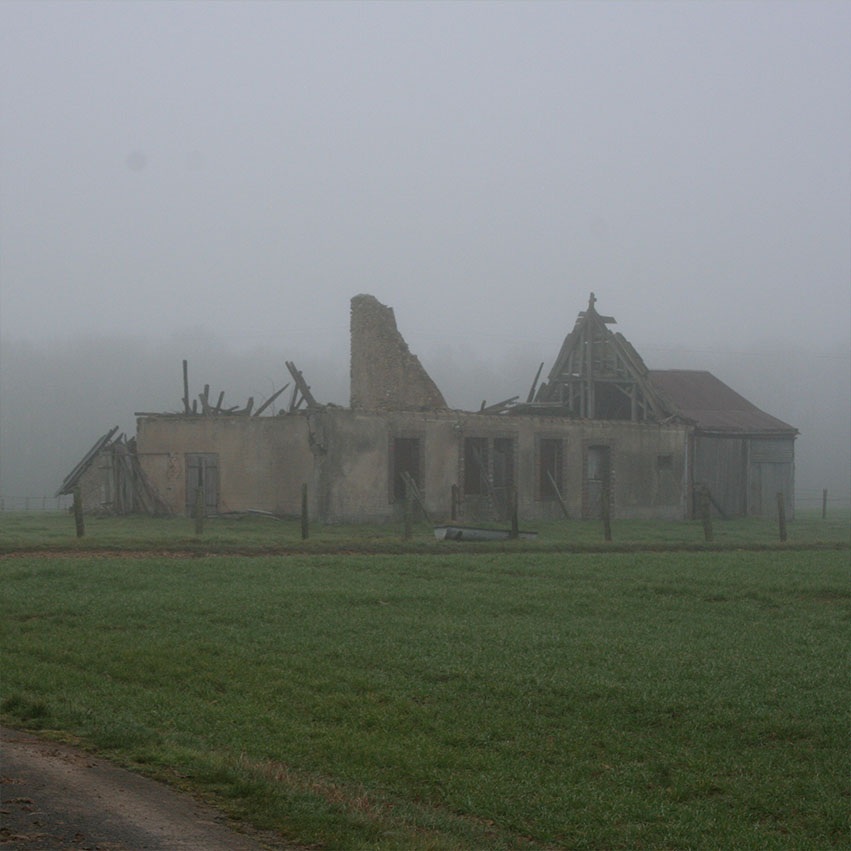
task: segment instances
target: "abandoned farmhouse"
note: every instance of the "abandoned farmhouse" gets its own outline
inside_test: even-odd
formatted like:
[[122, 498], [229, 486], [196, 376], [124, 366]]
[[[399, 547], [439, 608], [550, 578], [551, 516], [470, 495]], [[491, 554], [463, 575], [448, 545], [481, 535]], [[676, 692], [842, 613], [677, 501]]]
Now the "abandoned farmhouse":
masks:
[[254, 412], [252, 400], [237, 410], [210, 401], [208, 388], [191, 402], [185, 361], [183, 410], [178, 413], [138, 413], [136, 438], [114, 437], [117, 428], [103, 436], [63, 481], [60, 494], [80, 488], [86, 512], [190, 514], [200, 487], [210, 514], [250, 511], [297, 515], [306, 483], [311, 515], [326, 522], [381, 522], [401, 517], [406, 486], [415, 487], [432, 518], [482, 521], [505, 519], [515, 498], [524, 522], [558, 518], [565, 510], [572, 518], [598, 517], [605, 499], [613, 518], [685, 518], [694, 515], [696, 495], [708, 488], [713, 507], [723, 517], [771, 515], [777, 511], [777, 493], [783, 493], [788, 518], [793, 512], [795, 428], [763, 412], [708, 372], [685, 370], [649, 370], [631, 343], [610, 328], [616, 321], [597, 312], [593, 294], [564, 341], [545, 380], [539, 384], [540, 368], [528, 393], [473, 412], [449, 409], [440, 391], [398, 332], [393, 311], [368, 295], [356, 295], [351, 302], [351, 407], [318, 404], [295, 364], [287, 363], [294, 382], [289, 407], [273, 415], [269, 408], [282, 389]]

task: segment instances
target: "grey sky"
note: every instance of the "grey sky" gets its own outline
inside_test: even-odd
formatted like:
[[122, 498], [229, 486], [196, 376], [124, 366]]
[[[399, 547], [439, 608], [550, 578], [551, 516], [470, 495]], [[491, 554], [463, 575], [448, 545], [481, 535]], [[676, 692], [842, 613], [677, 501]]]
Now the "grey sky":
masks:
[[849, 343], [851, 195], [851, 3], [447, 3], [7, 2], [0, 5], [2, 333], [12, 339], [48, 339], [102, 331], [161, 339], [192, 326], [214, 329], [233, 345], [346, 346], [349, 296], [363, 290], [394, 306], [402, 329], [418, 350], [463, 338], [484, 357], [508, 340], [539, 341], [550, 359], [592, 289], [636, 346], [684, 344], [713, 350], [785, 342], [812, 351]]

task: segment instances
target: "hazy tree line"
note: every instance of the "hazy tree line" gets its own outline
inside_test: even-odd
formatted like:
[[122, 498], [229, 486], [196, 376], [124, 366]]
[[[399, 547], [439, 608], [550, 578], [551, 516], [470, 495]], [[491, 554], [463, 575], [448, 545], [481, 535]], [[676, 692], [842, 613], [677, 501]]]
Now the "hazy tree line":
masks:
[[[349, 380], [347, 340], [324, 348], [321, 353], [285, 347], [236, 348], [200, 328], [158, 344], [138, 338], [99, 337], [49, 343], [5, 341], [0, 347], [0, 497], [51, 495], [71, 468], [98, 437], [115, 425], [131, 436], [135, 430], [134, 411], [179, 411], [182, 407], [182, 358], [190, 360], [190, 391], [197, 395], [208, 382], [214, 400], [223, 389], [227, 405], [244, 405], [250, 395], [258, 405], [289, 379], [283, 360], [296, 360], [319, 401], [348, 405]], [[634, 341], [650, 367], [708, 369], [763, 409], [801, 429], [795, 461], [799, 502], [813, 505], [825, 486], [836, 504], [848, 504], [851, 490], [851, 393], [848, 354], [841, 349], [809, 354], [782, 346], [752, 351], [694, 351], [684, 347], [658, 347]], [[487, 341], [488, 355], [474, 345], [436, 337], [409, 341], [452, 406], [475, 411], [485, 398], [490, 404], [514, 395], [525, 397], [540, 360], [552, 363], [559, 341], [554, 345]], [[288, 392], [279, 397], [275, 407], [287, 406]]]

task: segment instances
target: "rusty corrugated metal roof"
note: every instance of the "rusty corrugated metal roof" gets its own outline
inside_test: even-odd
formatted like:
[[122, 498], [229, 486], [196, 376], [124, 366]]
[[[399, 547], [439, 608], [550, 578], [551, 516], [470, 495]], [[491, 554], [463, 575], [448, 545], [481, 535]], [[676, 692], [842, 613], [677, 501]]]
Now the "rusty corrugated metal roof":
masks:
[[798, 433], [794, 427], [762, 411], [723, 382], [707, 371], [689, 370], [650, 370], [648, 376], [656, 389], [674, 405], [675, 412], [696, 423], [699, 429], [707, 431], [750, 433], [771, 433], [793, 435]]

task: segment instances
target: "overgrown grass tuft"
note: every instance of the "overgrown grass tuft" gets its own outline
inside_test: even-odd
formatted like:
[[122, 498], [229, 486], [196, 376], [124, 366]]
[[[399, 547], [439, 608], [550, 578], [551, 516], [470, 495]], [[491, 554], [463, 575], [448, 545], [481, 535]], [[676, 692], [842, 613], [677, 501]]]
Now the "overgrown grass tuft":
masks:
[[7, 722], [78, 737], [130, 765], [217, 796], [233, 813], [296, 841], [343, 849], [578, 848], [847, 848], [848, 826], [847, 639], [851, 608], [846, 552], [777, 552], [766, 553], [492, 554], [446, 556], [360, 556], [75, 558], [22, 556], [0, 560], [4, 600], [2, 710]]

